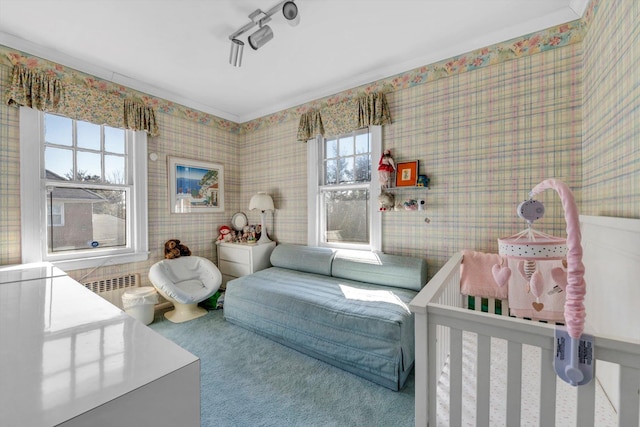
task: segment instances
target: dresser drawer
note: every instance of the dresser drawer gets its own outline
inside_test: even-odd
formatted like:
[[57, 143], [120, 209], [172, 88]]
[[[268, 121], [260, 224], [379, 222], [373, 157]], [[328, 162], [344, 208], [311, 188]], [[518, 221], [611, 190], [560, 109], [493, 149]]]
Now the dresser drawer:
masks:
[[224, 260], [237, 263], [242, 263], [249, 264], [250, 252], [245, 248], [239, 247], [234, 247], [222, 246], [219, 248], [220, 260]]
[[250, 265], [246, 264], [242, 264], [221, 259], [218, 267], [222, 274], [224, 274], [236, 277], [240, 277], [246, 275], [251, 274]]

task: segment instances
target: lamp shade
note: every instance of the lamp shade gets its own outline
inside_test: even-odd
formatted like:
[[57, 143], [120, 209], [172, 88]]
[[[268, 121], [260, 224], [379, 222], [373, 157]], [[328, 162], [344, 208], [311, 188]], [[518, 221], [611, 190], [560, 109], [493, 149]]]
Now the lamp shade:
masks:
[[269, 195], [264, 192], [259, 192], [251, 198], [249, 208], [251, 210], [259, 210], [263, 212], [269, 210], [275, 210], [274, 206], [273, 201], [270, 195]]

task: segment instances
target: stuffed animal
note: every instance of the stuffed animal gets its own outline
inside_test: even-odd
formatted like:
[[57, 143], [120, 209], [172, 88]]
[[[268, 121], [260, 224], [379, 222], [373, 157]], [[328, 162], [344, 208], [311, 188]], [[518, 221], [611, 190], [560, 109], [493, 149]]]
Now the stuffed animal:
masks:
[[234, 240], [235, 236], [235, 235], [229, 227], [225, 225], [221, 225], [219, 229], [219, 235], [217, 239], [217, 242], [230, 242]]
[[394, 195], [390, 193], [382, 191], [378, 198], [379, 204], [380, 205], [379, 210], [382, 211], [393, 210], [394, 204]]
[[165, 242], [165, 247], [164, 251], [166, 259], [172, 259], [177, 258], [181, 256], [190, 256], [191, 252], [187, 246], [180, 243], [180, 240], [175, 239], [171, 239]]

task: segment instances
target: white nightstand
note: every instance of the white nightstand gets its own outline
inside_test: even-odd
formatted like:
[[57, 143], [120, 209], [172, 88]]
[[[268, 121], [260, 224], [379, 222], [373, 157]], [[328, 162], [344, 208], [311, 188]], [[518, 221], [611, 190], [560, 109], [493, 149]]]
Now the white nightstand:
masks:
[[218, 267], [222, 275], [222, 286], [226, 287], [227, 281], [262, 270], [271, 266], [270, 261], [270, 255], [276, 245], [276, 241], [262, 244], [221, 243], [217, 243]]

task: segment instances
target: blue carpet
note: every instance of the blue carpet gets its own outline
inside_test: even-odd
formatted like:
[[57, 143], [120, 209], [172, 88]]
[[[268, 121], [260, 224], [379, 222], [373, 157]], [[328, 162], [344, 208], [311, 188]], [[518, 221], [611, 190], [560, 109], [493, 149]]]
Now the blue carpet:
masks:
[[381, 426], [398, 427], [414, 425], [414, 380], [412, 372], [403, 391], [395, 392], [310, 357], [225, 321], [222, 310], [215, 310], [198, 319], [180, 324], [174, 324], [166, 320], [158, 313], [150, 327], [201, 359], [201, 423], [203, 427], [246, 426], [324, 426]]

